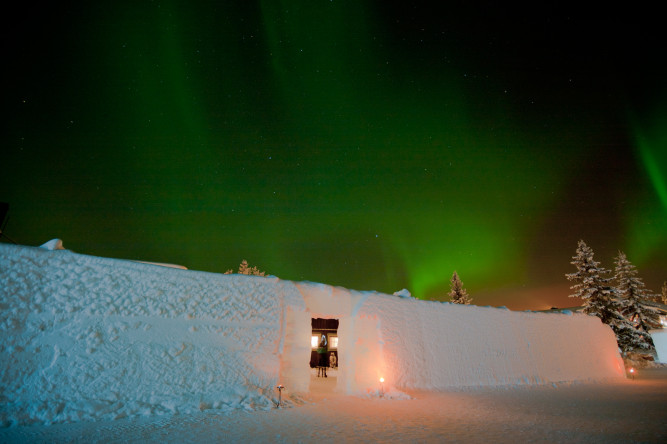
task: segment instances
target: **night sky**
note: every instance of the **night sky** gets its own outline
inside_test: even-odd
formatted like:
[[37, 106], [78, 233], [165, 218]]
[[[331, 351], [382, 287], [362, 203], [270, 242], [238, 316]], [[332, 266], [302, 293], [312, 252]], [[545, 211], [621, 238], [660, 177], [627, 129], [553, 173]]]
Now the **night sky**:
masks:
[[3, 29], [4, 112], [0, 164], [0, 200], [11, 205], [5, 233], [20, 244], [36, 246], [59, 237], [68, 249], [90, 255], [181, 264], [195, 270], [222, 272], [244, 260], [279, 278], [322, 282], [354, 289], [393, 292], [406, 288], [419, 298], [445, 300], [452, 272], [457, 271], [475, 304], [530, 309], [577, 305], [565, 277], [579, 239], [584, 239], [607, 269], [619, 249], [625, 252], [651, 290], [658, 293], [667, 276], [667, 100], [664, 31], [661, 15], [646, 5], [588, 12], [563, 2], [521, 8], [470, 2], [427, 2], [310, 0], [247, 2], [154, 1], [58, 3], [47, 6], [20, 5], [18, 13], [6, 13]]

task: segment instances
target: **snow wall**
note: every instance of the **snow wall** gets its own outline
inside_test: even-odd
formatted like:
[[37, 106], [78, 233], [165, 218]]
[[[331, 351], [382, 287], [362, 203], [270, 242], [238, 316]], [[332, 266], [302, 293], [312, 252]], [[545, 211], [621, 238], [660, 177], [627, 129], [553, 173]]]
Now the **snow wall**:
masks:
[[[538, 384], [573, 381], [588, 381], [625, 378], [624, 367], [613, 332], [596, 317], [582, 314], [515, 312], [505, 309], [426, 301], [371, 292], [360, 292], [320, 284], [296, 283], [306, 302], [307, 311], [315, 317], [327, 317], [340, 319], [338, 331], [338, 354], [339, 374], [338, 389], [348, 393], [398, 389], [442, 389], [450, 387], [493, 385]], [[381, 389], [379, 381], [381, 377], [385, 381]]]
[[86, 419], [112, 419], [128, 416], [233, 408], [272, 408], [280, 366], [279, 356], [287, 350], [286, 314], [304, 309], [304, 301], [292, 282], [271, 278], [197, 272], [128, 261], [82, 255], [64, 250], [49, 251], [41, 248], [0, 245], [0, 419], [3, 425], [71, 421]]
[[377, 392], [383, 376], [385, 392], [400, 388], [439, 389], [462, 386], [524, 384], [624, 378], [624, 369], [612, 331], [591, 316], [518, 312], [501, 309], [430, 302], [372, 292], [360, 292], [328, 285], [249, 276], [197, 272], [128, 261], [81, 255], [66, 250], [0, 245], [0, 419], [3, 425], [70, 421], [217, 409], [270, 409], [275, 405], [277, 383], [287, 386], [285, 395], [309, 391], [311, 318], [339, 318], [339, 367], [336, 390], [349, 394]]

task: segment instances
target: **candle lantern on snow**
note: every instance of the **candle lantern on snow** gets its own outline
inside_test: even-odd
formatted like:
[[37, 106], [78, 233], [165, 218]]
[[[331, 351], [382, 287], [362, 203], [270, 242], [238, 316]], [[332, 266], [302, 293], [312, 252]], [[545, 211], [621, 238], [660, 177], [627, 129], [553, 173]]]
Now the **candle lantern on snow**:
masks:
[[282, 391], [285, 387], [283, 385], [279, 384], [279, 385], [275, 387], [278, 389], [279, 393], [279, 398], [278, 407], [280, 407], [282, 402], [282, 398], [281, 393], [282, 395]]

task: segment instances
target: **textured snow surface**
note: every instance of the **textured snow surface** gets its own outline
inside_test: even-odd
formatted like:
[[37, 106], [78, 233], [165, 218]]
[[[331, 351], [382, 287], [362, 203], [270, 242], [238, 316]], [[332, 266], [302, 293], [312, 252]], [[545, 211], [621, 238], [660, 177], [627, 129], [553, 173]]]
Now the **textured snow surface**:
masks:
[[595, 381], [624, 378], [623, 365], [611, 330], [591, 316], [514, 312], [502, 309], [420, 301], [406, 296], [356, 291], [328, 285], [251, 276], [206, 273], [135, 262], [82, 255], [70, 251], [0, 245], [0, 421], [5, 425], [118, 419], [126, 417], [233, 409], [272, 410], [278, 397], [275, 387], [279, 382], [288, 388], [282, 395], [288, 406], [299, 402], [300, 395], [312, 389], [310, 362], [311, 317], [339, 318], [339, 365], [333, 392], [404, 399], [403, 390], [474, 386], [542, 384], [569, 381]]
[[594, 317], [583, 315], [568, 315], [548, 313], [515, 312], [505, 309], [413, 300], [397, 300], [372, 294], [359, 309], [360, 315], [370, 317], [377, 313], [381, 333], [386, 378], [400, 387], [423, 389], [436, 389], [456, 386], [530, 384], [623, 377], [623, 366], [613, 332]]
[[55, 422], [97, 418], [118, 418], [128, 415], [141, 415], [232, 408], [271, 408], [279, 369], [278, 350], [285, 304], [304, 305], [292, 283], [259, 277], [217, 274], [180, 270], [133, 262], [80, 255], [67, 251], [48, 251], [44, 249], [1, 245], [0, 250], [0, 287], [2, 291], [0, 319], [1, 353], [0, 418], [3, 424], [39, 422]]

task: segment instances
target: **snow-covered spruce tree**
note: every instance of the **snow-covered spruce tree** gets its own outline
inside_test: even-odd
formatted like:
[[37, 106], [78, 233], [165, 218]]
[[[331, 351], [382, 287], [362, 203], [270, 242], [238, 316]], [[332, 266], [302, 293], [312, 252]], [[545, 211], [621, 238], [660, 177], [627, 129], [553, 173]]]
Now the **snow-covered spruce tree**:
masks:
[[609, 285], [611, 278], [602, 278], [602, 275], [609, 273], [609, 270], [599, 267], [599, 263], [593, 259], [594, 254], [592, 249], [586, 245], [584, 241], [580, 240], [576, 251], [576, 255], [572, 257], [572, 263], [577, 269], [576, 273], [566, 274], [567, 279], [576, 283], [569, 288], [576, 291], [568, 296], [582, 299], [584, 303], [584, 313], [588, 314], [592, 314], [600, 318], [604, 324], [609, 324], [613, 316], [611, 312], [613, 305], [611, 301], [615, 295], [615, 291], [613, 287]]
[[251, 274], [250, 269], [250, 268], [247, 261], [244, 259], [239, 266], [238, 274], [249, 275]]
[[[646, 290], [642, 279], [638, 277], [636, 268], [627, 258], [624, 252], [619, 252], [615, 262], [616, 266], [614, 279], [616, 284], [616, 288], [621, 299], [622, 310], [622, 314], [637, 328], [648, 334], [649, 330], [653, 329], [660, 328], [659, 311], [655, 308], [646, 304], [646, 301], [653, 299], [655, 296]], [[650, 336], [646, 339], [652, 343]]]
[[467, 292], [463, 287], [463, 284], [460, 279], [456, 271], [455, 271], [451, 279], [451, 289], [449, 293], [452, 303], [469, 305], [472, 301]]
[[615, 288], [609, 285], [612, 279], [601, 277], [611, 271], [599, 267], [599, 262], [595, 261], [593, 251], [584, 241], [580, 240], [572, 263], [577, 269], [576, 273], [566, 274], [567, 279], [576, 283], [570, 288], [575, 291], [570, 297], [581, 298], [584, 302], [583, 312], [600, 318], [602, 322], [610, 326], [616, 335], [618, 344], [624, 354], [635, 349], [647, 349], [651, 346], [646, 340], [645, 334], [636, 329], [621, 313], [622, 308]]
[[[259, 270], [256, 266], [250, 267], [247, 261], [244, 259], [239, 266], [238, 274], [248, 275], [252, 275], [265, 277], [266, 273]], [[230, 269], [223, 274], [233, 274], [233, 271]]]

